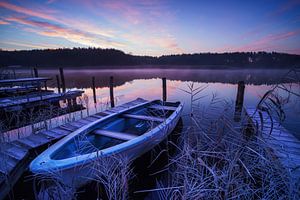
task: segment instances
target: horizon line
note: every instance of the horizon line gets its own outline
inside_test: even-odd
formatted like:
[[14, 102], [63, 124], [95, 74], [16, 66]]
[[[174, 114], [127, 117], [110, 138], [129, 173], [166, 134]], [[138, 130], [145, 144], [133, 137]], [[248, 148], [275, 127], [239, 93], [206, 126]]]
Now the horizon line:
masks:
[[27, 51], [34, 51], [53, 50], [58, 50], [67, 49], [71, 50], [76, 49], [94, 49], [109, 50], [113, 50], [120, 51], [127, 55], [136, 56], [153, 57], [172, 56], [188, 55], [201, 54], [224, 54], [229, 53], [227, 54], [238, 53], [266, 53], [270, 54], [274, 53], [281, 54], [293, 55], [300, 56], [300, 54], [274, 51], [263, 51], [265, 50], [257, 51], [241, 51], [215, 52], [202, 52], [184, 53], [170, 54], [152, 55], [134, 54], [131, 52], [126, 52], [120, 49], [112, 48], [91, 47], [71, 47], [73, 48], [67, 47], [61, 47], [57, 48], [47, 48], [27, 49], [13, 49], [15, 50], [4, 49], [0, 48], [0, 51], [12, 52]]

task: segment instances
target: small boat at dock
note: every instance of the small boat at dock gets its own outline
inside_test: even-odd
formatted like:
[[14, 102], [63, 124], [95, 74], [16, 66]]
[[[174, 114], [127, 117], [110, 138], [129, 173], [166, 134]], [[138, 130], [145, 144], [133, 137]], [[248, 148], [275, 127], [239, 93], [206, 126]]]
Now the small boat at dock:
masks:
[[35, 174], [44, 174], [56, 172], [63, 176], [63, 180], [68, 184], [72, 184], [72, 186], [78, 187], [82, 186], [93, 178], [94, 174], [91, 169], [91, 165], [99, 159], [114, 156], [124, 157], [129, 160], [133, 160], [151, 149], [165, 139], [174, 129], [181, 115], [183, 104], [179, 102], [163, 102], [158, 99], [153, 101], [147, 101], [101, 118], [84, 126], [70, 134], [51, 146], [32, 161], [30, 165], [30, 171]]

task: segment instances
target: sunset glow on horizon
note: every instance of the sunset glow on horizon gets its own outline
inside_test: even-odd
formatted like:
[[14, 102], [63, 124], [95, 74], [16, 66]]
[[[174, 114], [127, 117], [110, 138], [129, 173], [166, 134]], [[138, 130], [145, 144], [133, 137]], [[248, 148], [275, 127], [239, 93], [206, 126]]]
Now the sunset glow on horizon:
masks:
[[300, 54], [300, 0], [283, 1], [279, 0], [251, 1], [208, 1], [138, 0], [87, 0], [83, 1], [77, 0], [68, 0], [64, 1], [52, 0], [27, 1], [15, 0], [13, 1], [0, 1], [0, 39], [0, 49], [7, 50], [42, 49], [84, 47], [114, 48], [137, 55], [147, 55], [156, 56], [170, 54], [213, 52], [259, 51], [272, 51], [296, 54]]

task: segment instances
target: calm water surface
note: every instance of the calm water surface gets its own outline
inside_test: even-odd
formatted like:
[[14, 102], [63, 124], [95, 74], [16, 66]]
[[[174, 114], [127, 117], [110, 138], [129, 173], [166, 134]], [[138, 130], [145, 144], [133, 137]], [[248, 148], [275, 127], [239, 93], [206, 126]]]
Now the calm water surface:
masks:
[[[281, 83], [285, 83], [289, 86], [291, 79], [286, 78], [287, 70], [230, 70], [226, 69], [222, 70], [193, 70], [163, 69], [135, 69], [109, 70], [83, 69], [79, 70], [65, 69], [64, 72], [68, 90], [79, 89], [84, 90], [85, 94], [81, 101], [87, 105], [89, 114], [92, 114], [96, 112], [107, 108], [109, 99], [109, 90], [108, 85], [110, 76], [114, 76], [115, 84], [114, 91], [117, 105], [133, 100], [139, 97], [149, 100], [157, 99], [161, 99], [162, 93], [162, 84], [161, 77], [167, 77], [167, 97], [169, 101], [181, 101], [185, 103], [185, 108], [184, 112], [188, 113], [190, 109], [190, 96], [181, 90], [188, 90], [188, 84], [194, 83], [194, 87], [206, 87], [198, 96], [204, 97], [199, 100], [199, 105], [205, 105], [211, 102], [213, 96], [226, 101], [234, 105], [237, 91], [237, 82], [243, 80], [246, 84], [244, 106], [249, 107], [255, 107], [262, 95], [276, 84]], [[287, 119], [283, 126], [294, 133], [300, 140], [300, 99], [292, 96], [290, 102], [284, 107], [287, 113]], [[55, 75], [59, 74], [59, 70], [39, 70], [40, 76], [48, 76], [53, 78], [48, 84], [49, 88], [57, 91]], [[96, 88], [97, 104], [95, 105], [93, 101], [93, 95], [91, 87], [92, 83], [92, 76], [96, 77]], [[294, 84], [292, 89], [300, 94], [299, 84]], [[80, 115], [87, 116], [87, 110], [80, 113]], [[78, 117], [78, 112], [74, 118]], [[286, 95], [283, 91], [282, 95]]]

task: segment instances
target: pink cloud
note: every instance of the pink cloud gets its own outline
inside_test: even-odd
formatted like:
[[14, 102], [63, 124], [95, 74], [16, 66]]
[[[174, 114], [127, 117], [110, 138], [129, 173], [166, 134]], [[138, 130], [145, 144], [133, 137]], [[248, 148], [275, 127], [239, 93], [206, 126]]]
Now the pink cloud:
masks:
[[0, 7], [7, 9], [23, 14], [33, 17], [37, 17], [46, 20], [54, 21], [54, 22], [66, 25], [67, 26], [74, 26], [86, 32], [88, 32], [106, 37], [112, 37], [113, 35], [113, 31], [109, 30], [105, 30], [101, 29], [97, 26], [95, 26], [85, 21], [83, 21], [72, 19], [66, 19], [62, 17], [55, 15], [54, 14], [58, 13], [54, 10], [47, 9], [43, 9], [42, 8], [43, 12], [39, 12], [34, 9], [30, 9], [12, 4], [4, 2], [0, 2]]
[[49, 20], [53, 20], [56, 21], [56, 18], [50, 15], [46, 14], [45, 15], [45, 11], [42, 12], [36, 11], [22, 7], [12, 4], [5, 2], [0, 2], [0, 7], [11, 10], [15, 12], [16, 12], [32, 16]]
[[9, 24], [9, 22], [1, 20], [0, 21], [0, 25], [5, 25]]
[[28, 25], [35, 28], [26, 28], [25, 26], [24, 30], [31, 32], [33, 32], [40, 35], [51, 37], [58, 37], [66, 39], [70, 41], [88, 46], [103, 47], [114, 47], [116, 46], [121, 47], [122, 43], [115, 42], [111, 41], [107, 41], [103, 39], [98, 38], [94, 35], [90, 33], [79, 30], [74, 29], [65, 27], [51, 23], [34, 20], [32, 20], [25, 18], [10, 17], [5, 19], [6, 20], [12, 22], [16, 22], [20, 24], [27, 25]]
[[266, 49], [266, 48], [274, 46], [274, 42], [275, 43], [281, 40], [285, 40], [296, 35], [300, 34], [300, 29], [298, 29], [298, 30], [286, 32], [285, 33], [273, 34], [268, 35], [256, 41], [252, 42], [249, 44], [236, 48], [237, 51], [258, 51]]
[[274, 34], [271, 34], [264, 36], [257, 40], [252, 41], [244, 45], [238, 46], [226, 45], [217, 49], [218, 52], [241, 51], [258, 51], [275, 50], [276, 48], [280, 48], [280, 46], [278, 44], [279, 41], [286, 40], [292, 37], [294, 37], [300, 34], [300, 29], [297, 29], [297, 30], [286, 32]]
[[[59, 48], [59, 46], [58, 45], [48, 44], [43, 44], [39, 43], [39, 44], [30, 43], [26, 43], [22, 41], [4, 41], [0, 43], [11, 45], [18, 47], [21, 46], [27, 48], [43, 49], [54, 48]], [[15, 48], [10, 48], [10, 50], [15, 50]]]

